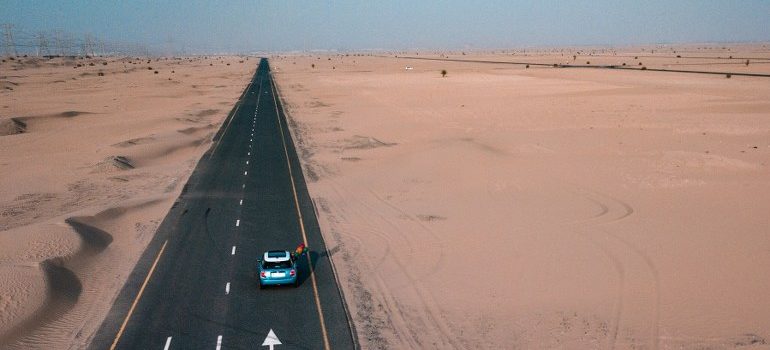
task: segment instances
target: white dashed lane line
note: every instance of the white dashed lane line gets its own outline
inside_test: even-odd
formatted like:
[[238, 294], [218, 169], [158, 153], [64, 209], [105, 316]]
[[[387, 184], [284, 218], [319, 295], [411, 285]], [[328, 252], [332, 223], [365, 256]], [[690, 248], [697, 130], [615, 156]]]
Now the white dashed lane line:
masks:
[[222, 335], [220, 335], [217, 337], [217, 341], [216, 350], [221, 350], [222, 340]]
[[242, 205], [243, 204], [243, 200], [242, 199], [239, 201], [239, 205]]
[[170, 346], [172, 338], [170, 335], [168, 338], [167, 336], [167, 339], [165, 343], [164, 350], [168, 350]]
[[246, 171], [244, 171], [244, 175], [247, 175], [248, 172]]
[[238, 218], [236, 221], [236, 227], [238, 227], [240, 223], [240, 221]]
[[233, 246], [232, 248], [231, 255], [235, 255], [236, 251], [236, 246]]
[[244, 185], [243, 183], [242, 188], [245, 188], [245, 184]]
[[226, 295], [229, 295], [230, 289], [230, 282], [227, 282], [225, 288]]
[[247, 155], [250, 156], [250, 152], [249, 151]]

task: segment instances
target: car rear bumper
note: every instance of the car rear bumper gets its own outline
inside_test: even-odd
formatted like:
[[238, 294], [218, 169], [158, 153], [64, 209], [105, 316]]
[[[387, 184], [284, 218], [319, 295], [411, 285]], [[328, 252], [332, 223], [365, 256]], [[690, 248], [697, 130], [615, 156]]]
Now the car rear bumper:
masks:
[[295, 275], [294, 277], [278, 278], [260, 278], [259, 282], [263, 285], [285, 285], [292, 284], [296, 283], [297, 279]]

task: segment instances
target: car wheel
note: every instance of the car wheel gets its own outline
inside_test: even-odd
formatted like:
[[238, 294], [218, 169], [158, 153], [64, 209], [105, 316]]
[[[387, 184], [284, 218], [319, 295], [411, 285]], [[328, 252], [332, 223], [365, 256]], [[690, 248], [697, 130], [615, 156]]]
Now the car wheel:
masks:
[[259, 286], [260, 289], [265, 289], [265, 285], [263, 285], [260, 281]]

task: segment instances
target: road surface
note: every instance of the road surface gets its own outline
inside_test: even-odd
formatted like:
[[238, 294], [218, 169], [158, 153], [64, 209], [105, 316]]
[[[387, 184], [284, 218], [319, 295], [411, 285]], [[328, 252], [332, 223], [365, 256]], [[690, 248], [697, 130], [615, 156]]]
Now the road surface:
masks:
[[[275, 89], [266, 59], [262, 59], [253, 79], [216, 136], [210, 150], [201, 160], [181, 194], [138, 263], [91, 343], [91, 349], [352, 349], [356, 346], [345, 308], [319, 228], [281, 105]], [[259, 289], [254, 276], [256, 260], [263, 251], [274, 249], [292, 250], [304, 241], [310, 249], [309, 256], [300, 260], [300, 286]]]

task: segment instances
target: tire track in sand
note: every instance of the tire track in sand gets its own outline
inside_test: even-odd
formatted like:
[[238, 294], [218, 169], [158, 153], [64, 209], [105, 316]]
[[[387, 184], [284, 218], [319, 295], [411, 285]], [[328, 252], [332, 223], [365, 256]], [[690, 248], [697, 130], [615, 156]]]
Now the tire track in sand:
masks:
[[[348, 191], [349, 183], [342, 187], [334, 182], [333, 187], [339, 198], [345, 198], [344, 202], [355, 202], [345, 206], [345, 214], [364, 219], [365, 227], [361, 228], [381, 239], [385, 244], [383, 255], [366, 269], [373, 273], [366, 275], [374, 279], [377, 285], [376, 295], [380, 296], [386, 304], [389, 316], [394, 318], [392, 324], [397, 330], [395, 335], [413, 348], [435, 347], [444, 348], [459, 348], [453, 334], [442, 318], [441, 313], [433, 298], [423, 286], [412, 270], [403, 263], [403, 258], [393, 252], [396, 251], [409, 257], [415, 255], [414, 247], [425, 246], [411, 237], [420, 237], [414, 232], [426, 232], [432, 245], [441, 243], [438, 237], [415, 218], [391, 204], [371, 190]], [[384, 266], [397, 272], [403, 281], [397, 284], [386, 283], [382, 276]], [[405, 294], [414, 296], [421, 306], [416, 309], [411, 305], [400, 304], [396, 294]], [[440, 268], [443, 257], [443, 248], [438, 247], [439, 252], [437, 261], [428, 269], [428, 274]], [[361, 193], [367, 194], [364, 199], [356, 195]], [[434, 343], [423, 343], [427, 339]]]
[[[649, 326], [646, 337], [649, 348], [658, 349], [659, 345], [660, 301], [659, 273], [652, 260], [642, 249], [612, 230], [608, 226], [626, 219], [635, 213], [632, 206], [623, 201], [600, 192], [573, 185], [576, 188], [572, 192], [600, 207], [599, 213], [589, 218], [565, 223], [573, 227], [578, 226], [574, 230], [579, 233], [600, 249], [611, 262], [618, 275], [619, 281], [617, 292], [613, 327], [610, 339], [610, 348], [614, 349], [618, 344], [621, 328], [624, 322], [630, 322], [624, 319], [626, 311], [636, 304], [644, 303], [648, 300], [652, 300], [652, 305], [645, 309], [650, 313], [648, 322], [643, 323]], [[637, 306], [634, 315], [639, 317]], [[633, 329], [636, 325], [625, 325]], [[639, 344], [627, 344], [633, 346]]]

